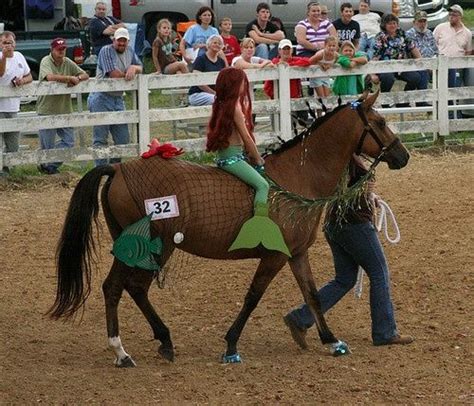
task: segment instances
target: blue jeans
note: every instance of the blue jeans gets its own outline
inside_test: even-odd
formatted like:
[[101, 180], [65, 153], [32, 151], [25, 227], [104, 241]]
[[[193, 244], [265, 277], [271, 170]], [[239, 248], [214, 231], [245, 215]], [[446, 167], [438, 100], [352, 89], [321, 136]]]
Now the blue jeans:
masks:
[[[332, 252], [335, 269], [335, 279], [328, 283], [318, 291], [322, 313], [326, 312], [338, 302], [348, 291], [352, 289], [356, 282], [359, 265], [363, 267], [370, 280], [370, 303], [372, 326], [372, 339], [374, 344], [380, 344], [386, 342], [397, 334], [393, 305], [390, 296], [390, 285], [388, 268], [382, 247], [372, 223], [352, 224], [345, 224], [341, 226], [330, 223], [325, 230], [325, 235]], [[298, 326], [303, 329], [311, 327], [314, 323], [314, 319], [307, 305], [304, 304], [289, 313]]]
[[[93, 147], [99, 148], [108, 146], [108, 134], [111, 133], [115, 145], [124, 145], [130, 143], [130, 138], [128, 126], [127, 124], [113, 124], [109, 125], [93, 126]], [[106, 93], [91, 93], [88, 98], [88, 107], [91, 113], [92, 112], [124, 111], [125, 109], [124, 101], [122, 96], [112, 96]], [[99, 159], [94, 161], [96, 166], [108, 164], [106, 159]], [[120, 158], [109, 159], [109, 163], [120, 162]]]
[[423, 72], [419, 71], [413, 71], [414, 72], [391, 73], [393, 72], [379, 74], [380, 82], [380, 87], [382, 92], [390, 92], [396, 79], [406, 82], [405, 86], [404, 91], [408, 91], [413, 90], [422, 89], [421, 87], [426, 81], [424, 83], [424, 76]]
[[[457, 69], [449, 69], [448, 72], [448, 87], [451, 88], [460, 87], [461, 85], [460, 81], [457, 77]], [[449, 111], [449, 119], [455, 119], [459, 118], [458, 115], [457, 111]], [[449, 102], [448, 100], [448, 105], [452, 105], [454, 104], [452, 100], [450, 100]]]
[[370, 60], [373, 58], [375, 42], [375, 37], [368, 38], [366, 34], [362, 34], [359, 40], [359, 50], [365, 53], [366, 53], [368, 60]]
[[[39, 130], [38, 135], [39, 133], [40, 148], [44, 150], [59, 148], [74, 148], [74, 130], [70, 127], [65, 128], [49, 129], [43, 129]], [[57, 169], [63, 162], [51, 162], [53, 163], [42, 164], [43, 167], [49, 169]], [[56, 133], [60, 139], [56, 142]]]
[[255, 51], [255, 56], [264, 59], [268, 59], [270, 60], [274, 58], [278, 55], [278, 44], [272, 45], [261, 43], [256, 46]]

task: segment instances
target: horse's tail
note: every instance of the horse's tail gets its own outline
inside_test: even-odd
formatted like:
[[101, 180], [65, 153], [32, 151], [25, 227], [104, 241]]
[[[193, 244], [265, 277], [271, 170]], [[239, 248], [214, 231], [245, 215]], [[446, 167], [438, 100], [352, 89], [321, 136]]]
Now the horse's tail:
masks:
[[97, 218], [99, 210], [98, 193], [102, 176], [112, 177], [116, 170], [111, 166], [100, 166], [90, 171], [80, 180], [75, 189], [71, 199], [56, 253], [57, 265], [57, 288], [55, 302], [48, 311], [51, 318], [56, 319], [63, 317], [67, 319], [73, 316], [78, 309], [83, 306], [90, 292], [92, 264], [95, 259], [96, 251], [92, 233], [93, 219], [97, 226]]

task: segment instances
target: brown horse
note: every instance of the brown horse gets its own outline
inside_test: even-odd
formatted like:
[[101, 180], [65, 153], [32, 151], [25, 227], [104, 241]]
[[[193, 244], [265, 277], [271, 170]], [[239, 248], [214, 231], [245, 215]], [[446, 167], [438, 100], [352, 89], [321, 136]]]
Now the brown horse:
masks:
[[[227, 252], [245, 220], [251, 217], [253, 208], [253, 190], [226, 172], [210, 166], [204, 166], [177, 159], [166, 160], [156, 156], [148, 159], [140, 159], [110, 166], [97, 167], [85, 175], [78, 184], [71, 199], [58, 249], [57, 275], [58, 281], [56, 300], [49, 313], [54, 319], [71, 317], [83, 305], [90, 292], [91, 268], [94, 257], [93, 218], [96, 222], [99, 208], [97, 195], [102, 176], [107, 175], [108, 179], [102, 190], [102, 205], [108, 228], [115, 241], [124, 228], [145, 216], [144, 200], [167, 196], [176, 196], [180, 216], [153, 221], [151, 227], [151, 238], [162, 237], [163, 251], [159, 259], [161, 266], [165, 265], [176, 246], [189, 253], [209, 258], [226, 259], [260, 258], [260, 262], [239, 314], [225, 336], [228, 345], [223, 359], [228, 362], [239, 361], [237, 343], [246, 322], [270, 283], [288, 261], [306, 302], [314, 315], [322, 344], [333, 344], [338, 342], [328, 327], [321, 312], [317, 291], [311, 272], [307, 250], [314, 242], [322, 211], [321, 207], [310, 211], [301, 206], [301, 198], [318, 199], [333, 195], [353, 153], [363, 154], [386, 162], [391, 169], [399, 169], [407, 164], [410, 154], [386, 125], [385, 121], [372, 107], [378, 94], [365, 95], [356, 103], [339, 107], [314, 123], [309, 129], [284, 144], [265, 159], [266, 172], [279, 186], [298, 198], [292, 202], [273, 195], [270, 216], [280, 227], [291, 253], [291, 258], [277, 251], [269, 251], [261, 247]], [[169, 330], [155, 311], [148, 298], [148, 291], [155, 274], [146, 270], [129, 267], [115, 258], [109, 274], [103, 284], [109, 344], [116, 354], [116, 366], [127, 367], [136, 365], [123, 348], [119, 335], [117, 307], [124, 289], [129, 293], [150, 324], [155, 338], [161, 341], [158, 352], [172, 362], [174, 352]]]

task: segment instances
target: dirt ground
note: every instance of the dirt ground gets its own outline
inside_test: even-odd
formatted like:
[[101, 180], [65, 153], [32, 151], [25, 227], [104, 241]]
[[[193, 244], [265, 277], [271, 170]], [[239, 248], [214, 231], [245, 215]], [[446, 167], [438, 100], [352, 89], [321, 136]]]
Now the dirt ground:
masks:
[[[353, 354], [335, 359], [320, 342], [313, 328], [309, 351], [299, 351], [282, 321], [282, 316], [302, 299], [288, 266], [277, 276], [245, 328], [238, 347], [244, 362], [238, 365], [223, 365], [218, 361], [225, 348], [224, 335], [237, 314], [256, 266], [254, 260], [233, 262], [211, 261], [176, 254], [165, 290], [153, 285], [150, 296], [157, 310], [170, 328], [176, 348], [176, 362], [169, 363], [160, 358], [148, 324], [128, 296], [124, 295], [120, 308], [121, 336], [125, 349], [138, 362], [135, 369], [118, 369], [113, 366], [114, 355], [107, 347], [104, 310], [101, 287], [111, 262], [110, 241], [105, 231], [100, 239], [102, 259], [82, 322], [73, 324], [52, 321], [42, 316], [54, 300], [55, 286], [54, 251], [70, 196], [78, 178], [70, 175], [38, 179], [27, 186], [4, 183], [0, 186], [0, 232], [1, 254], [0, 295], [0, 404], [7, 404], [258, 404], [431, 404], [474, 403], [472, 330], [474, 222], [474, 153], [447, 153], [436, 155], [414, 154], [407, 168], [397, 172], [381, 167], [378, 171], [378, 191], [394, 210], [401, 230], [401, 242], [397, 245], [384, 244], [391, 269], [393, 298], [400, 332], [416, 336], [416, 342], [409, 346], [375, 347], [371, 345], [367, 279], [360, 301], [350, 293], [327, 315], [328, 323], [338, 337], [347, 341]], [[311, 250], [311, 263], [319, 287], [334, 273], [327, 245], [320, 240]]]

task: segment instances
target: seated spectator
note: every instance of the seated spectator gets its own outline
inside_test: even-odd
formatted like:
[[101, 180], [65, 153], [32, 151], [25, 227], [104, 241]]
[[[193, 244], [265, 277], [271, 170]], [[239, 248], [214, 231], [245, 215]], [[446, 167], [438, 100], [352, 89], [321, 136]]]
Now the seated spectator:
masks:
[[360, 33], [359, 50], [366, 53], [368, 60], [371, 60], [373, 56], [373, 49], [375, 41], [375, 37], [380, 31], [380, 18], [379, 14], [370, 11], [370, 0], [360, 0], [359, 5], [359, 13], [352, 17], [353, 20], [359, 23], [360, 29]]
[[196, 12], [196, 24], [187, 29], [181, 42], [179, 48], [184, 60], [189, 64], [193, 63], [197, 57], [203, 55], [206, 51], [206, 42], [211, 36], [219, 34], [217, 29], [213, 26], [215, 17], [214, 12], [210, 7], [204, 6]]
[[[399, 28], [399, 18], [392, 14], [387, 14], [382, 18], [381, 27], [381, 32], [375, 37], [374, 55], [373, 60], [400, 60], [412, 57], [416, 59], [421, 58], [421, 54], [411, 39], [406, 37], [405, 32]], [[423, 83], [423, 74], [418, 71], [407, 72], [395, 73], [391, 72], [378, 74], [380, 81], [380, 88], [382, 92], [390, 92], [396, 78], [406, 82], [404, 90], [406, 91], [422, 89]], [[407, 103], [396, 105], [399, 107], [405, 107], [410, 104]]]
[[[338, 41], [336, 36], [328, 36], [325, 41], [325, 47], [316, 53], [311, 59], [311, 64], [318, 64], [322, 70], [327, 71], [334, 65], [338, 57]], [[331, 83], [331, 79], [327, 76], [322, 78], [314, 78], [310, 79], [310, 86], [313, 87], [316, 93], [316, 97], [322, 99], [330, 95]], [[318, 109], [317, 111], [318, 115], [322, 115], [322, 110]]]
[[334, 27], [329, 20], [323, 18], [321, 11], [321, 7], [318, 2], [311, 1], [307, 6], [307, 18], [298, 22], [295, 28], [295, 34], [297, 43], [296, 50], [296, 55], [301, 56], [310, 57], [320, 50], [324, 48], [324, 42], [328, 36], [332, 36], [337, 37], [337, 33]]
[[[65, 38], [56, 38], [51, 43], [51, 53], [42, 59], [40, 65], [40, 70], [38, 79], [41, 81], [52, 81], [66, 84], [67, 87], [72, 87], [89, 78], [88, 74], [70, 59], [66, 55], [67, 46]], [[57, 148], [70, 148], [74, 147], [74, 129], [71, 127], [63, 127], [65, 128], [39, 129], [39, 137], [41, 149], [45, 150]], [[55, 116], [59, 114], [69, 114], [73, 112], [71, 94], [63, 94], [59, 95], [47, 95], [39, 96], [37, 102], [36, 107], [38, 115], [50, 115]], [[42, 164], [37, 168], [42, 172], [49, 175], [58, 173], [61, 162], [51, 162], [53, 163]], [[60, 140], [57, 144], [55, 141], [57, 134]]]
[[[290, 66], [309, 66], [311, 62], [310, 58], [294, 56], [292, 55], [293, 51], [291, 40], [284, 39], [279, 42], [278, 48], [279, 56], [271, 60], [274, 65], [282, 64], [286, 64]], [[303, 97], [302, 85], [301, 84], [301, 79], [290, 79], [290, 98], [299, 98]], [[274, 98], [274, 86], [272, 80], [266, 80], [264, 83], [264, 91], [267, 96], [272, 99]], [[297, 115], [300, 119], [305, 120], [307, 119], [307, 111], [298, 111]]]
[[[416, 47], [420, 51], [422, 58], [431, 58], [437, 56], [438, 52], [438, 48], [433, 34], [427, 27], [427, 13], [424, 11], [418, 11], [415, 16], [413, 24], [415, 25], [406, 32], [406, 36], [413, 41]], [[428, 88], [428, 82], [432, 72], [428, 71], [419, 71], [422, 75], [422, 83], [420, 84], [420, 88], [424, 89]], [[417, 105], [427, 105], [429, 104], [424, 102]]]
[[267, 3], [259, 3], [256, 8], [257, 18], [248, 23], [245, 31], [245, 35], [253, 39], [256, 45], [256, 56], [266, 59], [270, 59], [276, 56], [278, 52], [277, 46], [280, 40], [284, 38], [284, 33], [273, 23], [269, 21], [270, 17], [270, 9]]
[[160, 19], [157, 24], [157, 35], [152, 45], [152, 58], [156, 70], [155, 74], [180, 74], [189, 72], [186, 62], [177, 60], [173, 48], [173, 42], [171, 38], [171, 34], [172, 30], [171, 23], [168, 19]]
[[[219, 55], [222, 51], [224, 44], [222, 37], [217, 34], [209, 37], [206, 43], [206, 51], [202, 56], [197, 57], [193, 65], [193, 72], [217, 72], [221, 70], [225, 67], [225, 62]], [[198, 86], [192, 86], [188, 92], [189, 105], [193, 106], [208, 105], [212, 105], [215, 98], [215, 85], [200, 85]]]
[[112, 38], [115, 32], [119, 28], [125, 28], [125, 24], [116, 19], [115, 17], [106, 15], [107, 10], [107, 6], [105, 2], [100, 1], [96, 3], [95, 10], [95, 15], [90, 19], [89, 24], [90, 39], [92, 48], [95, 55], [99, 54], [101, 48], [106, 45], [112, 44]]
[[[339, 76], [335, 78], [332, 89], [334, 94], [339, 96], [346, 95], [358, 95], [364, 91], [364, 82], [363, 77], [360, 73], [355, 75]], [[344, 41], [340, 48], [340, 54], [337, 60], [338, 64], [347, 69], [351, 69], [359, 65], [367, 64], [368, 60], [364, 52], [356, 51], [356, 48], [351, 41]]]
[[322, 4], [320, 5], [321, 13], [321, 18], [320, 16], [321, 21], [327, 20], [331, 21], [329, 17], [329, 10], [327, 6]]
[[231, 66], [241, 69], [258, 68], [262, 68], [270, 66], [274, 66], [270, 60], [254, 56], [255, 52], [255, 43], [253, 39], [249, 38], [245, 38], [241, 43], [241, 55], [237, 56], [232, 61]]
[[220, 34], [223, 39], [224, 43], [224, 47], [223, 51], [227, 61], [228, 65], [231, 65], [233, 59], [238, 56], [241, 52], [240, 46], [238, 40], [235, 36], [231, 34], [232, 26], [232, 21], [230, 17], [225, 17], [221, 19], [219, 24]]
[[286, 31], [282, 20], [278, 17], [274, 16], [271, 14], [270, 15], [269, 21], [275, 25], [278, 29], [282, 31], [285, 38], [287, 37]]
[[336, 30], [339, 40], [339, 46], [345, 41], [351, 41], [357, 49], [359, 43], [360, 35], [360, 26], [358, 22], [353, 20], [354, 11], [351, 3], [345, 2], [340, 7], [341, 17], [332, 22]]

